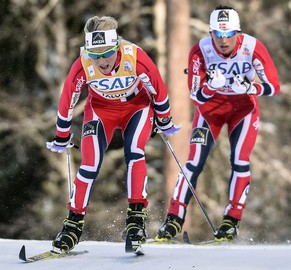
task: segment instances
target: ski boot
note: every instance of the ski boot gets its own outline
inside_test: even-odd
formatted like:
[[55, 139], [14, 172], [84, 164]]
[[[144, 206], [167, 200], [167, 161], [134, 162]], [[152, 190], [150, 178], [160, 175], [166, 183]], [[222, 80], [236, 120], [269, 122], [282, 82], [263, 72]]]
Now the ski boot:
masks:
[[62, 252], [68, 252], [72, 249], [73, 249], [76, 244], [78, 244], [82, 233], [84, 222], [84, 215], [74, 213], [74, 212], [70, 211], [68, 216], [63, 222], [64, 225], [62, 230], [56, 237], [52, 244], [54, 248], [58, 249]]
[[139, 203], [135, 204], [129, 204], [129, 207], [127, 211], [126, 228], [124, 232], [123, 233], [123, 238], [125, 241], [125, 251], [128, 253], [134, 253], [137, 255], [143, 255], [144, 253], [141, 244], [145, 243], [146, 242], [147, 234], [145, 227], [145, 220], [147, 217], [147, 212], [146, 212], [143, 204], [142, 203]]
[[184, 220], [172, 214], [168, 214], [165, 222], [161, 227], [158, 232], [156, 238], [155, 236], [155, 241], [162, 242], [169, 242], [173, 241], [173, 240], [177, 234], [181, 232], [184, 221]]
[[137, 241], [140, 243], [144, 243], [146, 242], [147, 234], [145, 227], [145, 223], [144, 222], [147, 217], [147, 212], [146, 212], [143, 204], [141, 203], [137, 203], [139, 204], [129, 204], [129, 207], [127, 211], [126, 228], [125, 233], [126, 237], [129, 236], [132, 241]]
[[215, 241], [219, 242], [226, 241], [230, 241], [234, 240], [239, 233], [239, 220], [229, 216], [224, 216], [222, 222], [217, 231], [214, 235], [215, 237]]

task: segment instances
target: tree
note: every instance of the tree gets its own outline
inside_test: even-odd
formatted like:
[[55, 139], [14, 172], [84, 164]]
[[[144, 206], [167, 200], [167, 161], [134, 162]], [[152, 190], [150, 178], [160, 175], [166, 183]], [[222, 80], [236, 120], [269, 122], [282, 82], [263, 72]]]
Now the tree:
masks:
[[[180, 0], [170, 0], [165, 2], [167, 3], [167, 42], [165, 47], [167, 48], [167, 65], [166, 80], [168, 88], [171, 105], [171, 113], [173, 116], [173, 121], [182, 125], [182, 127], [179, 133], [170, 138], [171, 144], [182, 165], [186, 160], [188, 152], [188, 144], [191, 121], [190, 123], [191, 112], [190, 101], [186, 75], [184, 74], [184, 70], [188, 65], [188, 53], [190, 49], [190, 42], [191, 38], [190, 31], [190, 4], [188, 0], [178, 1]], [[166, 203], [167, 205], [173, 194], [177, 176], [180, 170], [176, 163], [176, 162], [171, 153], [167, 152], [165, 162], [166, 197]]]

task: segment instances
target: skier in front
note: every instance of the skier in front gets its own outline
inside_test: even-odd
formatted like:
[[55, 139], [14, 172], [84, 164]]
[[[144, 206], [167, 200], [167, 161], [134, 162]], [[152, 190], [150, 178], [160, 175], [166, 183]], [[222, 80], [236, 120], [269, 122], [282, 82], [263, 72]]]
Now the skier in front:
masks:
[[63, 153], [70, 141], [71, 125], [74, 108], [80, 96], [81, 91], [88, 85], [88, 92], [84, 112], [81, 146], [82, 161], [73, 184], [73, 191], [68, 206], [69, 212], [68, 216], [64, 221], [63, 228], [53, 242], [53, 247], [66, 252], [72, 249], [79, 241], [83, 230], [84, 220], [95, 180], [99, 172], [105, 152], [112, 138], [115, 129], [121, 129], [124, 141], [124, 152], [127, 169], [127, 185], [129, 206], [127, 211], [126, 228], [126, 235], [132, 240], [142, 244], [146, 240], [145, 219], [147, 215], [145, 209], [148, 205], [147, 194], [147, 172], [145, 158], [145, 146], [151, 134], [155, 113], [156, 124], [161, 131], [170, 136], [178, 132], [180, 127], [173, 124], [170, 115], [170, 107], [167, 89], [156, 66], [145, 52], [138, 46], [121, 38], [117, 33], [118, 22], [113, 18], [106, 16], [100, 17], [96, 16], [89, 19], [84, 27], [85, 35], [85, 44], [80, 55], [73, 64], [64, 84], [59, 103], [56, 128], [56, 138], [51, 142], [47, 142], [47, 148], [54, 152]]
[[[188, 160], [183, 170], [195, 189], [198, 177], [202, 171], [210, 152], [217, 140], [222, 127], [227, 125], [230, 148], [231, 173], [229, 181], [228, 202], [225, 208], [222, 221], [214, 235], [216, 241], [224, 241], [233, 240], [238, 234], [239, 222], [242, 218], [250, 185], [251, 176], [249, 159], [257, 137], [260, 112], [257, 96], [275, 96], [280, 92], [280, 86], [277, 71], [265, 46], [257, 39], [241, 32], [240, 22], [238, 13], [230, 6], [219, 6], [210, 14], [210, 36], [202, 39], [191, 48], [188, 60], [188, 86], [190, 90], [190, 97], [196, 106], [193, 119]], [[158, 241], [171, 241], [182, 229], [186, 214], [186, 210], [192, 196], [190, 189], [181, 172], [178, 176], [174, 193], [171, 199], [165, 223], [160, 228], [155, 238]], [[260, 81], [254, 81], [256, 73]]]

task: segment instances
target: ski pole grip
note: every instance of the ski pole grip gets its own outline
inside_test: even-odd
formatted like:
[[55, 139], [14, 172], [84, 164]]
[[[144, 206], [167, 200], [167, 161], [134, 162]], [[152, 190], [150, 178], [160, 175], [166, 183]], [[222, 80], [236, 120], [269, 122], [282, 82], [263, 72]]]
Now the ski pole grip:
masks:
[[70, 137], [70, 139], [68, 145], [67, 144], [66, 148], [69, 149], [73, 147], [76, 149], [79, 149], [79, 146], [74, 144], [73, 142], [72, 144], [72, 140], [74, 135], [73, 132]]

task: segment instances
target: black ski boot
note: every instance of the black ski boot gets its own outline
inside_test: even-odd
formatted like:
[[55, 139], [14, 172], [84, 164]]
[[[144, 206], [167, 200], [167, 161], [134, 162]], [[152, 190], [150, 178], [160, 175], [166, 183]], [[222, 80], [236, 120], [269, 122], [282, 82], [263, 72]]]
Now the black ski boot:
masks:
[[68, 216], [63, 222], [64, 225], [62, 230], [56, 237], [52, 244], [54, 248], [56, 248], [62, 251], [63, 252], [68, 252], [72, 249], [73, 249], [76, 244], [78, 244], [82, 233], [84, 222], [84, 215], [74, 213], [74, 212], [70, 211]]
[[127, 211], [126, 228], [124, 238], [129, 237], [131, 241], [136, 241], [140, 244], [146, 242], [147, 234], [145, 227], [145, 221], [147, 217], [147, 213], [142, 203], [139, 203], [135, 204], [129, 204], [129, 207]]
[[155, 241], [164, 242], [170, 242], [174, 239], [177, 234], [181, 232], [184, 221], [184, 220], [172, 214], [168, 214], [165, 222], [161, 227], [158, 232], [156, 238], [155, 236]]
[[239, 220], [229, 216], [224, 216], [222, 222], [214, 236], [215, 236], [215, 241], [220, 241], [218, 242], [225, 241], [229, 241], [234, 240], [239, 233]]

